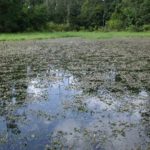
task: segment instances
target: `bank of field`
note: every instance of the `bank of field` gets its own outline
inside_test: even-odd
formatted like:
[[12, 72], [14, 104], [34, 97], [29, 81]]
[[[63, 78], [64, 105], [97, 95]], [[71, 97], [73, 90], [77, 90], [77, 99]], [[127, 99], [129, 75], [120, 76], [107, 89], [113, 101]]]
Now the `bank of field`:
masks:
[[31, 33], [1, 33], [0, 36], [0, 41], [20, 40], [26, 40], [43, 39], [51, 39], [55, 38], [78, 37], [89, 39], [103, 39], [120, 38], [124, 38], [131, 37], [129, 38], [144, 37], [150, 37], [150, 32], [33, 32]]

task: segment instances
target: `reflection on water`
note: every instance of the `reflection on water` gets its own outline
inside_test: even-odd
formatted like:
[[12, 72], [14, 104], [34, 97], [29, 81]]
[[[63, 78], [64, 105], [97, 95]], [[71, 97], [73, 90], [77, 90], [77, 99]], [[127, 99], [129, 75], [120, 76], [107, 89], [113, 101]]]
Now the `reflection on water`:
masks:
[[[26, 98], [22, 99], [22, 103], [18, 103], [15, 96], [16, 90], [14, 86], [12, 89], [12, 96], [11, 100], [7, 106], [0, 110], [4, 109], [8, 112], [2, 113], [2, 118], [0, 121], [1, 129], [4, 130], [0, 133], [7, 134], [7, 138], [1, 137], [2, 143], [2, 149], [6, 149], [12, 145], [11, 149], [16, 149], [16, 146], [20, 145], [20, 150], [23, 145], [22, 140], [27, 138], [27, 141], [25, 143], [29, 140], [29, 145], [25, 145], [25, 147], [32, 148], [40, 149], [45, 147], [43, 141], [48, 143], [49, 141], [48, 136], [55, 126], [59, 121], [59, 119], [66, 117], [64, 111], [61, 104], [65, 101], [73, 99], [73, 96], [82, 92], [74, 89], [75, 82], [74, 77], [68, 74], [63, 71], [54, 70], [50, 70], [48, 75], [43, 77], [43, 76], [28, 79], [26, 88], [24, 89], [23, 93], [26, 93]], [[35, 142], [37, 145], [30, 145], [30, 143]], [[37, 144], [41, 141], [40, 145]], [[43, 135], [47, 135], [44, 138]]]
[[[27, 52], [20, 52], [16, 51], [18, 55], [13, 54], [7, 52], [1, 56], [0, 63], [0, 145], [0, 149], [5, 150], [20, 150], [25, 149], [30, 150], [34, 149], [38, 150], [51, 149], [85, 149], [89, 150], [93, 149], [102, 150], [124, 150], [129, 149], [138, 150], [136, 149], [148, 150], [150, 146], [150, 129], [149, 125], [150, 119], [149, 104], [150, 94], [147, 87], [149, 83], [145, 83], [148, 74], [147, 70], [142, 72], [143, 79], [138, 77], [141, 72], [134, 71], [127, 74], [125, 70], [119, 71], [117, 59], [121, 59], [122, 57], [113, 56], [112, 60], [103, 56], [99, 60], [99, 56], [89, 51], [86, 55], [80, 55], [81, 51], [75, 53], [74, 51], [66, 53], [68, 47], [64, 48], [60, 46], [59, 49], [56, 45], [51, 49], [35, 50], [32, 54]], [[139, 80], [138, 84], [130, 82], [134, 74]], [[123, 57], [122, 64], [126, 62]], [[115, 61], [115, 63], [112, 63], [108, 61]], [[62, 49], [62, 55], [59, 54]]]

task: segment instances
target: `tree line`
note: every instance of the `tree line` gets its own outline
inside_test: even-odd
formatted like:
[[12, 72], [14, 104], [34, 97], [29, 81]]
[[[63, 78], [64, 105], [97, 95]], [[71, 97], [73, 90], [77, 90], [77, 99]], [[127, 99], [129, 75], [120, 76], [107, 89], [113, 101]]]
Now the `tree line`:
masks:
[[51, 31], [52, 30], [91, 30], [89, 31], [102, 29], [115, 30], [136, 30], [134, 31], [150, 30], [150, 0], [0, 0], [0, 32], [17, 32], [30, 31], [47, 30]]

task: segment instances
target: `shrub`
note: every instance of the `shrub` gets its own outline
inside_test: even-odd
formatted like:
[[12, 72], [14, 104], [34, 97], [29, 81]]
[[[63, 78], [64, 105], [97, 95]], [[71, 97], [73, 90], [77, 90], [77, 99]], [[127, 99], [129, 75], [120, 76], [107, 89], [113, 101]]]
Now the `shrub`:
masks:
[[142, 28], [134, 25], [131, 25], [125, 29], [127, 29], [127, 31], [139, 32], [142, 31]]
[[47, 25], [46, 30], [51, 32], [56, 31], [60, 32], [65, 31], [69, 31], [70, 30], [70, 26], [66, 24], [58, 24], [51, 22], [47, 23]]
[[112, 30], [116, 29], [114, 30], [119, 30], [123, 29], [123, 22], [120, 20], [116, 19], [112, 19], [110, 20], [106, 23], [106, 24], [109, 29], [114, 29]]
[[143, 31], [150, 31], [150, 24], [146, 24], [148, 25], [143, 25]]

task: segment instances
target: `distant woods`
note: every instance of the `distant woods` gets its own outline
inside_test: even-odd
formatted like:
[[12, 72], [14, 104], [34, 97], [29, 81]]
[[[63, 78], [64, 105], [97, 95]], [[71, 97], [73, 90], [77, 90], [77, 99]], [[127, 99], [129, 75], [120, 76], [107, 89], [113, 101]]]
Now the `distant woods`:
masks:
[[0, 32], [12, 32], [35, 31], [39, 31], [43, 30], [48, 31], [59, 31], [80, 30], [91, 30], [89, 31], [98, 30], [124, 30], [141, 31], [145, 31], [150, 30], [150, 0], [0, 0]]

